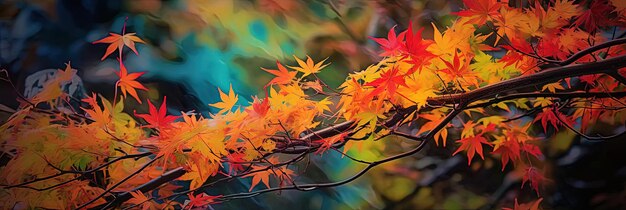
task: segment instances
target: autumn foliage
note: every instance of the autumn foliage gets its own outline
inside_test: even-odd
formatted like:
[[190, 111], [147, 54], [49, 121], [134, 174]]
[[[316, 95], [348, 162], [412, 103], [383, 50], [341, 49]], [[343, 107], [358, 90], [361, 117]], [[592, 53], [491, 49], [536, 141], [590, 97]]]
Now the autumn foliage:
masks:
[[[0, 128], [1, 154], [9, 160], [0, 167], [0, 206], [58, 209], [128, 207], [147, 209], [200, 207], [268, 192], [286, 190], [309, 190], [346, 184], [381, 164], [414, 155], [430, 144], [454, 149], [453, 155], [466, 155], [468, 165], [489, 157], [499, 160], [502, 170], [519, 170], [523, 186], [536, 190], [536, 199], [527, 204], [515, 204], [514, 209], [538, 209], [541, 201], [542, 186], [549, 181], [542, 168], [543, 155], [539, 142], [554, 136], [558, 130], [569, 129], [586, 139], [599, 141], [619, 137], [620, 133], [609, 135], [588, 134], [598, 122], [620, 128], [626, 119], [623, 109], [626, 99], [626, 52], [624, 35], [603, 33], [626, 27], [626, 6], [620, 1], [572, 1], [560, 0], [519, 5], [513, 2], [489, 0], [464, 0], [465, 6], [451, 25], [445, 27], [433, 23], [433, 39], [423, 39], [423, 30], [410, 23], [405, 31], [393, 26], [386, 37], [370, 39], [380, 45], [380, 61], [348, 75], [338, 88], [330, 87], [316, 76], [328, 65], [326, 61], [295, 57], [293, 65], [276, 62], [276, 66], [261, 68], [274, 77], [264, 86], [264, 95], [252, 97], [251, 103], [243, 103], [233, 89], [219, 91], [220, 101], [209, 105], [220, 110], [208, 117], [192, 112], [168, 113], [166, 96], [160, 105], [140, 96], [139, 92], [147, 90], [140, 82], [143, 73], [127, 69], [123, 61], [125, 48], [137, 53], [135, 45], [145, 42], [133, 33], [111, 34], [93, 43], [109, 45], [102, 59], [116, 59], [119, 64], [115, 98], [111, 100], [94, 93], [82, 100], [81, 111], [66, 108], [71, 100], [61, 87], [70, 81], [76, 72], [69, 63], [33, 98], [17, 98], [22, 104]], [[302, 183], [296, 179], [299, 174], [291, 166], [307, 155], [323, 156], [335, 151], [364, 165], [362, 171], [342, 181], [326, 183]], [[373, 141], [397, 141], [393, 135], [413, 145], [395, 155], [376, 160], [362, 160], [350, 156], [350, 151], [361, 150]], [[251, 183], [249, 192], [212, 196], [201, 191], [218, 183], [234, 179], [244, 179]], [[147, 103], [149, 113], [123, 112], [127, 100]], [[218, 173], [226, 176], [221, 179], [213, 179]]]

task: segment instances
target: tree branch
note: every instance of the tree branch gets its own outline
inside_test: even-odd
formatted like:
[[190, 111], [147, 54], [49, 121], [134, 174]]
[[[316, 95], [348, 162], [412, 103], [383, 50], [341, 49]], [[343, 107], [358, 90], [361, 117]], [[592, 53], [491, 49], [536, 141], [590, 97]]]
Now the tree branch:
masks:
[[615, 57], [596, 62], [558, 67], [550, 68], [540, 72], [526, 76], [518, 77], [482, 87], [465, 93], [443, 95], [431, 98], [427, 100], [429, 104], [434, 105], [456, 104], [463, 102], [467, 103], [468, 102], [495, 97], [497, 95], [529, 87], [545, 84], [567, 78], [579, 76], [603, 73], [607, 73], [626, 66], [626, 55]]
[[137, 187], [132, 190], [122, 193], [116, 196], [109, 196], [104, 199], [113, 201], [106, 203], [108, 204], [103, 204], [91, 209], [105, 209], [109, 207], [114, 207], [119, 205], [127, 201], [133, 197], [129, 192], [134, 192], [139, 191], [143, 193], [146, 193], [155, 189], [161, 185], [176, 179], [184, 175], [187, 172], [181, 167], [177, 168], [169, 171], [156, 178], [153, 179], [148, 182], [141, 185]]

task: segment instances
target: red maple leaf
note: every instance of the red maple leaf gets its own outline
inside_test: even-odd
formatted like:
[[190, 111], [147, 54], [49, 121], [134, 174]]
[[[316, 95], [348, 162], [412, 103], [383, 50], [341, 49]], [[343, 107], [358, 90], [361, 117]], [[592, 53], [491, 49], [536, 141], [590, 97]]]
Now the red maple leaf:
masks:
[[520, 204], [519, 205], [518, 200], [516, 197], [515, 200], [514, 208], [504, 208], [501, 210], [539, 210], [539, 205], [543, 199], [544, 198], [540, 198], [532, 202]]
[[380, 77], [371, 82], [364, 84], [367, 86], [376, 87], [370, 94], [368, 94], [367, 98], [371, 98], [376, 95], [378, 95], [384, 91], [388, 91], [387, 92], [391, 98], [395, 95], [397, 88], [401, 85], [406, 87], [407, 86], [404, 79], [404, 75], [400, 74], [398, 68], [394, 66], [389, 70], [382, 72]]
[[185, 204], [185, 209], [191, 209], [194, 207], [202, 207], [206, 206], [210, 204], [218, 203], [220, 203], [214, 200], [223, 196], [220, 195], [216, 196], [212, 196], [205, 194], [207, 193], [202, 193], [196, 196], [193, 195], [193, 191], [188, 194], [189, 199]]
[[232, 153], [226, 156], [229, 162], [229, 173], [230, 175], [233, 170], [236, 171], [243, 171], [245, 168], [243, 163], [246, 162], [244, 158], [245, 158], [245, 153]]
[[522, 180], [522, 187], [524, 186], [526, 182], [529, 182], [530, 186], [536, 191], [537, 195], [539, 195], [539, 185], [543, 182], [545, 178], [543, 175], [537, 168], [531, 166], [526, 169], [525, 168], [525, 173]]
[[408, 75], [413, 73], [419, 69], [421, 73], [422, 66], [429, 64], [430, 59], [434, 58], [436, 56], [430, 52], [426, 50], [432, 43], [432, 41], [427, 41], [422, 39], [422, 35], [423, 28], [419, 29], [414, 35], [413, 33], [412, 24], [410, 21], [407, 31], [402, 33], [406, 33], [405, 37], [406, 37], [405, 45], [403, 46], [403, 50], [405, 54], [402, 59], [409, 58], [406, 62], [414, 66], [407, 72], [407, 76]]
[[143, 118], [145, 121], [149, 123], [149, 125], [145, 127], [157, 128], [160, 129], [168, 127], [172, 122], [179, 118], [179, 116], [177, 116], [167, 115], [166, 101], [166, 97], [164, 95], [164, 99], [160, 107], [157, 112], [157, 108], [148, 100], [149, 108], [149, 114], [139, 114], [135, 113], [135, 116]]
[[493, 154], [501, 154], [502, 170], [503, 172], [505, 168], [509, 161], [509, 160], [514, 163], [514, 162], [520, 158], [520, 145], [517, 139], [511, 138], [507, 138], [503, 143], [499, 144], [497, 144], [494, 148]]
[[609, 14], [613, 12], [614, 8], [607, 0], [595, 0], [593, 1], [588, 1], [585, 3], [590, 3], [589, 9], [585, 10], [581, 15], [577, 17], [576, 21], [574, 23], [575, 26], [583, 26], [588, 32], [593, 33], [597, 31], [601, 26], [606, 26], [613, 23], [611, 19]]
[[269, 102], [268, 98], [266, 98], [262, 101], [257, 98], [259, 97], [253, 97], [252, 109], [247, 109], [245, 110], [249, 115], [257, 117], [264, 117], [269, 109]]
[[543, 154], [540, 149], [537, 145], [530, 144], [528, 143], [524, 143], [522, 147], [521, 146], [521, 150], [525, 152], [534, 156], [534, 157], [539, 159], [539, 158], [543, 156]]
[[326, 138], [319, 140], [313, 141], [316, 143], [321, 143], [320, 147], [319, 148], [316, 152], [316, 154], [320, 154], [326, 151], [332, 147], [335, 143], [339, 142], [343, 142], [345, 137], [349, 134], [347, 133], [341, 133], [343, 134], [336, 135], [332, 137]]
[[526, 54], [534, 54], [534, 51], [530, 43], [523, 39], [519, 38], [513, 38], [509, 37], [509, 44], [507, 45], [502, 46], [503, 48], [508, 50], [509, 51], [513, 51]]
[[465, 63], [461, 63], [457, 52], [455, 50], [455, 52], [452, 63], [450, 63], [450, 62], [440, 58], [443, 61], [447, 68], [439, 70], [448, 75], [454, 80], [461, 78], [466, 75], [472, 74], [469, 67], [470, 62], [468, 61], [471, 59], [465, 59]]
[[396, 25], [389, 30], [388, 34], [387, 39], [383, 38], [368, 37], [380, 45], [383, 50], [384, 51], [379, 54], [381, 56], [394, 56], [398, 55], [401, 51], [403, 45], [402, 40], [403, 40], [406, 33], [406, 31], [402, 32], [397, 36], [396, 37], [395, 29]]
[[561, 125], [561, 121], [571, 126], [573, 124], [569, 119], [569, 118], [562, 113], [560, 112], [554, 112], [553, 109], [549, 108], [543, 108], [542, 112], [536, 115], [534, 122], [539, 121], [541, 121], [541, 124], [544, 129], [544, 132], [547, 132], [547, 124], [550, 123], [558, 132], [558, 125]]

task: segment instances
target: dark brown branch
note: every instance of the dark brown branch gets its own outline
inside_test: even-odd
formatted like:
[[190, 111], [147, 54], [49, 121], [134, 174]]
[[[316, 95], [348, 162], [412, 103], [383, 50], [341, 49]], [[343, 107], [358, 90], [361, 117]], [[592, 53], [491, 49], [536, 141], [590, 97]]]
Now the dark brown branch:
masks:
[[624, 44], [626, 43], [626, 38], [620, 38], [612, 40], [611, 40], [582, 50], [574, 54], [567, 59], [558, 63], [561, 66], [565, 66], [573, 63], [577, 60], [589, 54], [602, 49], [617, 45]]
[[[85, 171], [70, 171], [60, 170], [60, 172], [56, 174], [34, 179], [29, 181], [14, 185], [4, 186], [5, 189], [20, 187], [31, 189], [35, 189], [33, 188], [24, 186], [37, 182], [46, 180], [67, 174], [81, 174], [81, 177], [82, 176], [101, 170], [101, 169], [121, 160], [134, 158], [136, 159], [148, 156], [153, 153], [149, 152], [145, 152], [143, 153], [131, 154], [122, 156], [114, 159], [99, 166], [95, 168]], [[54, 168], [57, 168], [52, 165], [50, 165]], [[74, 180], [78, 178], [78, 177], [74, 179]]]
[[626, 55], [615, 57], [600, 61], [589, 63], [559, 67], [550, 68], [540, 72], [526, 76], [519, 77], [482, 87], [465, 93], [444, 95], [428, 99], [428, 103], [432, 105], [440, 105], [472, 102], [478, 100], [490, 98], [513, 91], [557, 81], [566, 78], [603, 73], [607, 73], [626, 66]]
[[176, 179], [184, 175], [187, 172], [181, 167], [174, 169], [167, 172], [158, 177], [151, 180], [127, 192], [122, 193], [116, 196], [109, 196], [104, 199], [108, 200], [112, 200], [112, 201], [93, 208], [94, 209], [105, 209], [109, 207], [114, 207], [119, 205], [122, 203], [127, 201], [132, 198], [131, 192], [135, 192], [139, 191], [142, 193], [146, 193], [155, 189], [163, 184]]
[[538, 98], [536, 97], [551, 98], [569, 99], [578, 98], [603, 98], [622, 97], [626, 97], [626, 91], [621, 91], [617, 92], [570, 92], [548, 93], [520, 93], [507, 95], [498, 97], [485, 102], [477, 103], [466, 107], [466, 109], [478, 108], [505, 101], [522, 98]]
[[618, 73], [616, 70], [615, 72], [611, 72], [607, 73], [607, 74], [615, 79], [621, 83], [621, 84], [626, 85], [626, 78]]

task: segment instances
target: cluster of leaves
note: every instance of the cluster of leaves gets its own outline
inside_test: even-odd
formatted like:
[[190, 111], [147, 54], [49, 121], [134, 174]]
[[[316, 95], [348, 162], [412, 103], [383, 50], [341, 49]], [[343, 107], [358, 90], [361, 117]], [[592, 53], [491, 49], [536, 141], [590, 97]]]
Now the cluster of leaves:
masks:
[[[297, 66], [286, 66], [277, 61], [275, 69], [262, 69], [276, 77], [267, 83], [265, 97], [253, 97], [251, 104], [242, 104], [231, 87], [227, 93], [219, 89], [221, 101], [211, 105], [220, 111], [207, 117], [190, 112], [171, 115], [167, 112], [166, 97], [158, 108], [148, 100], [149, 113], [124, 113], [124, 101], [128, 94], [141, 103], [137, 90], [148, 90], [137, 80], [143, 73], [129, 73], [123, 63], [123, 50], [126, 46], [136, 53], [135, 44], [144, 42], [132, 33], [113, 34], [96, 42], [109, 44], [103, 60], [118, 50], [119, 71], [115, 91], [120, 90], [124, 97], [110, 101], [95, 94], [82, 100], [88, 106], [80, 107], [84, 112], [55, 109], [55, 105], [70, 100], [60, 87], [71, 80], [76, 72], [69, 65], [48, 82], [40, 93], [31, 99], [22, 98], [23, 104], [0, 129], [2, 154], [10, 160], [1, 169], [1, 205], [50, 208], [138, 207], [145, 209], [181, 206], [190, 208], [285, 189], [307, 190], [344, 184], [359, 177], [374, 166], [414, 154], [430, 141], [445, 147], [451, 140], [460, 145], [454, 154], [466, 152], [469, 165], [477, 153], [484, 160], [484, 148], [491, 150], [490, 154], [501, 160], [502, 168], [514, 167], [524, 171], [522, 186], [527, 183], [539, 194], [544, 177], [540, 166], [543, 155], [537, 143], [564, 126], [589, 139], [604, 139], [583, 134], [595, 123], [618, 124], [626, 118], [620, 108], [624, 105], [623, 69], [625, 49], [614, 45], [626, 43], [622, 37], [605, 37], [599, 32], [610, 27], [623, 27], [626, 22], [626, 7], [618, 1], [591, 1], [578, 4], [563, 0], [525, 5], [490, 0], [467, 1], [465, 10], [455, 13], [460, 17], [442, 31], [433, 23], [433, 40], [423, 40], [421, 30], [413, 30], [413, 24], [399, 34], [392, 27], [386, 38], [371, 38], [383, 48], [381, 61], [361, 71], [351, 73], [337, 90], [327, 85], [316, 76], [327, 64], [307, 57], [306, 61], [295, 58]], [[322, 155], [333, 150], [367, 166], [360, 173], [342, 182], [315, 184], [296, 184], [296, 171], [289, 167], [311, 153]], [[372, 162], [357, 159], [347, 155], [352, 148], [392, 135], [419, 142], [418, 146], [400, 154]], [[251, 176], [250, 192], [231, 195], [208, 195], [199, 191], [218, 182]], [[180, 186], [170, 183], [175, 180], [188, 181], [188, 189], [177, 190]], [[219, 173], [223, 173], [227, 178], [206, 182]], [[177, 203], [178, 196], [187, 196], [187, 202]], [[40, 103], [48, 103], [52, 109], [41, 108]], [[535, 210], [541, 200], [531, 204]]]

